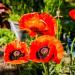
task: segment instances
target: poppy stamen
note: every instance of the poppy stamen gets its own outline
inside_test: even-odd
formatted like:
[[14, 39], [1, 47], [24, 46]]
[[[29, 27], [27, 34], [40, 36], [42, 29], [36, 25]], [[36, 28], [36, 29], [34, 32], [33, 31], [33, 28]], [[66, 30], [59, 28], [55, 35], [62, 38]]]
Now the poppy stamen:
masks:
[[18, 51], [14, 51], [13, 54], [15, 57], [18, 56], [20, 56], [20, 51], [16, 50]]
[[15, 60], [19, 59], [19, 58], [24, 56], [23, 52], [22, 54], [20, 50], [16, 50], [11, 53], [10, 54], [10, 60]]
[[48, 47], [44, 47], [40, 49], [39, 52], [36, 53], [37, 58], [42, 59], [40, 58], [44, 58], [48, 55], [49, 51], [49, 48]]

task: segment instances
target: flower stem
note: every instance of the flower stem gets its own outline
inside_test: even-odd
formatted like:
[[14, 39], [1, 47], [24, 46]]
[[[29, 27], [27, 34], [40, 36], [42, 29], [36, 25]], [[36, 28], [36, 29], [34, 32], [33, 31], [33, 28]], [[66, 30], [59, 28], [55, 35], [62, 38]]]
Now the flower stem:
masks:
[[74, 47], [75, 38], [74, 38], [71, 45], [71, 55], [73, 53]]
[[44, 63], [42, 63], [44, 71], [43, 75], [49, 75], [49, 67], [48, 62], [46, 66]]
[[47, 63], [47, 67], [48, 75], [49, 75], [49, 63]]

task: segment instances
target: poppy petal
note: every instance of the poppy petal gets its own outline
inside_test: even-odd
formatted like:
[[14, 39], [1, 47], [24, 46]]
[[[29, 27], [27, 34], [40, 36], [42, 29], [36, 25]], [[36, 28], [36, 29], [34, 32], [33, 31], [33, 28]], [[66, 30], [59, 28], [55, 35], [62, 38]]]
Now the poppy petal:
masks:
[[42, 33], [47, 34], [55, 36], [56, 33], [58, 28], [57, 27], [57, 26], [55, 18], [53, 18], [53, 16], [47, 13], [41, 13], [40, 15], [40, 19], [41, 19], [45, 22], [47, 27], [45, 27], [49, 29], [45, 29], [47, 30]]
[[26, 26], [27, 26], [26, 23], [28, 21], [32, 18], [35, 17], [33, 18], [37, 18], [38, 14], [36, 12], [32, 13], [24, 14], [21, 18], [19, 22], [19, 26], [21, 30], [25, 30]]

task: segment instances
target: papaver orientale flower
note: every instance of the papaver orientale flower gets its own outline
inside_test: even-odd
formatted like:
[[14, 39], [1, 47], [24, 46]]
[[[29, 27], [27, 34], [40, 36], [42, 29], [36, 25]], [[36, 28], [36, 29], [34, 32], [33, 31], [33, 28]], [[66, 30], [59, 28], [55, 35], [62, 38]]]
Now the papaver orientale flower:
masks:
[[69, 15], [74, 21], [75, 19], [75, 9], [73, 9], [69, 11]]
[[4, 59], [5, 63], [18, 64], [26, 63], [28, 60], [28, 51], [26, 45], [26, 43], [18, 41], [19, 40], [15, 40], [15, 41], [10, 42], [12, 43], [7, 44], [6, 48], [5, 46]]
[[57, 27], [56, 20], [52, 17], [53, 16], [46, 13], [42, 13], [34, 12], [32, 13], [24, 14], [21, 18], [19, 22], [19, 26], [21, 30], [26, 31], [30, 34], [29, 35], [34, 37], [35, 35], [39, 34], [44, 35], [48, 35], [55, 36], [57, 29]]
[[60, 62], [63, 57], [63, 53], [64, 53], [62, 44], [61, 43], [61, 42], [54, 37], [48, 35], [44, 35], [42, 36], [41, 36], [36, 39], [31, 43], [30, 50], [30, 55], [29, 53], [30, 57], [29, 55], [30, 60], [34, 61], [35, 62], [46, 62], [53, 61], [57, 63], [61, 63]]

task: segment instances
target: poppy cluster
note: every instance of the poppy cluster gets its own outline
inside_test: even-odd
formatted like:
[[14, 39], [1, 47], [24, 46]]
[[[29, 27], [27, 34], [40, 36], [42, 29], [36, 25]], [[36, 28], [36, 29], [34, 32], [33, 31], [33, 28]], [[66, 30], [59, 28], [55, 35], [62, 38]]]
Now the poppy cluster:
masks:
[[27, 49], [26, 43], [25, 42], [21, 42], [17, 40], [13, 41], [6, 46], [5, 50], [4, 54], [5, 52], [4, 56], [5, 62], [11, 63], [14, 64], [19, 64], [24, 63], [30, 60], [31, 60], [35, 62], [49, 62], [50, 60], [56, 62], [56, 63], [60, 63], [61, 60], [63, 56], [63, 47], [59, 40], [58, 41], [55, 37], [47, 35], [42, 35], [44, 36], [41, 36], [36, 39], [31, 43], [30, 48], [31, 49]]
[[24, 14], [21, 18], [19, 22], [19, 25], [20, 29], [25, 31], [28, 32], [29, 35], [33, 37], [37, 36], [36, 35], [40, 34], [40, 36], [36, 38], [32, 41], [31, 42], [30, 47], [27, 48], [27, 46], [25, 42], [22, 42], [17, 40], [13, 41], [6, 46], [5, 50], [4, 54], [5, 52], [4, 56], [5, 62], [16, 64], [19, 64], [24, 63], [28, 61], [39, 62], [37, 63], [41, 62], [45, 62], [46, 63], [50, 61], [53, 61], [57, 63], [61, 63], [60, 62], [63, 56], [64, 50], [63, 52], [63, 47], [60, 41], [57, 39], [55, 37], [57, 29], [57, 27], [56, 20], [50, 15], [46, 13], [39, 13], [36, 12], [32, 13]]
[[75, 9], [73, 9], [69, 11], [69, 15], [74, 21], [75, 19]]

